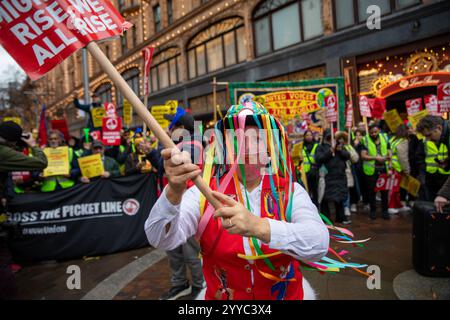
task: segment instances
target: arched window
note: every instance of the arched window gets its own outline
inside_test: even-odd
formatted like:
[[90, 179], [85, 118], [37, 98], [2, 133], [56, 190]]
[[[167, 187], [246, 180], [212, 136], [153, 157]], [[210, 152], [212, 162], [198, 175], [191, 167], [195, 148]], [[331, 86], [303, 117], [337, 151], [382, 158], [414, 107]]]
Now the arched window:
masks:
[[300, 42], [315, 38], [323, 34], [322, 11], [322, 0], [263, 0], [255, 9], [253, 13], [255, 40], [255, 54], [259, 56], [281, 49]]
[[112, 90], [111, 92], [112, 87], [111, 83], [105, 83], [101, 85], [94, 91], [94, 93], [95, 95], [99, 97], [100, 97], [102, 103], [108, 102], [112, 102]]
[[244, 61], [247, 55], [246, 48], [246, 40], [243, 19], [236, 17], [223, 20], [205, 29], [196, 35], [189, 43], [187, 48], [189, 72], [189, 78], [191, 79], [216, 70]]
[[155, 55], [152, 61], [152, 65], [150, 75], [151, 91], [154, 92], [172, 86], [180, 82], [181, 53], [179, 48], [174, 47], [165, 50]]
[[[132, 89], [137, 96], [140, 96], [140, 85], [139, 80], [140, 72], [138, 68], [131, 68], [122, 73], [122, 77], [125, 79], [128, 84]], [[122, 108], [123, 104], [123, 97], [120, 91], [116, 89], [117, 97], [117, 108]]]

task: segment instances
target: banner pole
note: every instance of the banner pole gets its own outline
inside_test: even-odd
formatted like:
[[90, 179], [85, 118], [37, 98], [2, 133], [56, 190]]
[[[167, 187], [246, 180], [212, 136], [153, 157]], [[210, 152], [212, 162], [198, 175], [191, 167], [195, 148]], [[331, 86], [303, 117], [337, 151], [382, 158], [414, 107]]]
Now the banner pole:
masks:
[[[99, 64], [105, 73], [107, 74], [123, 95], [130, 103], [136, 112], [143, 120], [147, 125], [147, 126], [161, 142], [165, 148], [176, 148], [176, 146], [172, 140], [154, 118], [140, 99], [134, 92], [106, 56], [101, 50], [96, 43], [92, 41], [87, 45], [87, 49], [93, 57]], [[199, 175], [193, 181], [194, 183], [204, 195], [209, 202], [217, 209], [223, 206], [212, 194], [212, 190]]]
[[367, 118], [366, 116], [363, 116], [363, 121], [365, 126], [366, 134], [367, 136], [369, 133]]
[[214, 123], [218, 122], [217, 121], [217, 114], [216, 110], [217, 106], [217, 102], [216, 85], [217, 87], [216, 77], [214, 77], [213, 80], [213, 115]]
[[335, 138], [334, 129], [334, 125], [333, 121], [330, 121], [331, 131], [332, 145], [334, 148], [335, 144]]
[[[145, 121], [143, 121], [143, 137], [146, 138], [147, 125]], [[144, 105], [147, 110], [148, 100], [148, 95], [145, 95], [144, 98]]]

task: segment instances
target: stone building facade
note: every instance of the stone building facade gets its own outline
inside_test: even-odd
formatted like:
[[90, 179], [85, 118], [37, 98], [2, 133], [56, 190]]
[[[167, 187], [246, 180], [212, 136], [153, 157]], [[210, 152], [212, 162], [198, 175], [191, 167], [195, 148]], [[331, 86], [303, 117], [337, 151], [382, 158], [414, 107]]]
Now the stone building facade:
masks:
[[[429, 41], [441, 41], [444, 46], [449, 46], [450, 25], [439, 21], [450, 21], [450, 1], [423, 0], [203, 0], [112, 0], [125, 19], [134, 25], [122, 37], [105, 41], [99, 45], [137, 94], [142, 98], [143, 88], [141, 50], [147, 46], [156, 46], [150, 78], [152, 88], [148, 106], [164, 104], [166, 100], [178, 100], [181, 105], [191, 108], [197, 118], [207, 120], [213, 116], [212, 83], [214, 77], [220, 82], [271, 81], [298, 80], [342, 76], [345, 61], [357, 63], [357, 57], [414, 44]], [[37, 91], [47, 93], [42, 102], [46, 102], [49, 118], [67, 117], [71, 133], [78, 136], [86, 120], [78, 117], [72, 101], [75, 94], [82, 98], [83, 94], [81, 52], [79, 51], [37, 82]], [[100, 96], [103, 101], [112, 101], [117, 105], [120, 115], [123, 98], [95, 61], [89, 56], [90, 93]], [[381, 29], [369, 29], [366, 23], [368, 17], [367, 8], [370, 4], [377, 4], [381, 13]], [[228, 103], [226, 87], [218, 86], [217, 104], [225, 107]], [[142, 124], [138, 118], [134, 117], [134, 127]], [[358, 92], [358, 84], [356, 80], [352, 83], [355, 87], [354, 93]]]

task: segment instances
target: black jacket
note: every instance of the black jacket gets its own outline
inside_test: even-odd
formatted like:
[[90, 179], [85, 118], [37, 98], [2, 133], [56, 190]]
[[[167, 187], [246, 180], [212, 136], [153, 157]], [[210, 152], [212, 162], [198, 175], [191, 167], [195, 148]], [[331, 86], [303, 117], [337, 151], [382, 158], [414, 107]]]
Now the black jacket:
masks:
[[325, 185], [326, 183], [324, 198], [325, 201], [329, 201], [340, 202], [345, 200], [348, 195], [348, 189], [346, 171], [346, 163], [350, 158], [350, 154], [345, 150], [337, 151], [333, 157], [331, 145], [324, 143], [318, 147], [316, 154], [316, 162], [319, 167], [323, 165], [325, 166], [328, 172], [325, 178]]

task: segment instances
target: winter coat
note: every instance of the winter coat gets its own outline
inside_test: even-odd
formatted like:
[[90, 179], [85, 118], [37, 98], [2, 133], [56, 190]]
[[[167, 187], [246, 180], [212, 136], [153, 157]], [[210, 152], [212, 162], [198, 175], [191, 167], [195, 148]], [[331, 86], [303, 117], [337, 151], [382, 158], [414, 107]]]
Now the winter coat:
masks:
[[345, 200], [348, 195], [348, 189], [346, 171], [346, 162], [351, 159], [349, 152], [345, 150], [337, 151], [333, 157], [331, 146], [325, 143], [318, 147], [316, 155], [316, 161], [318, 166], [325, 166], [327, 171], [325, 178], [325, 192], [323, 200], [329, 202], [340, 202]]

